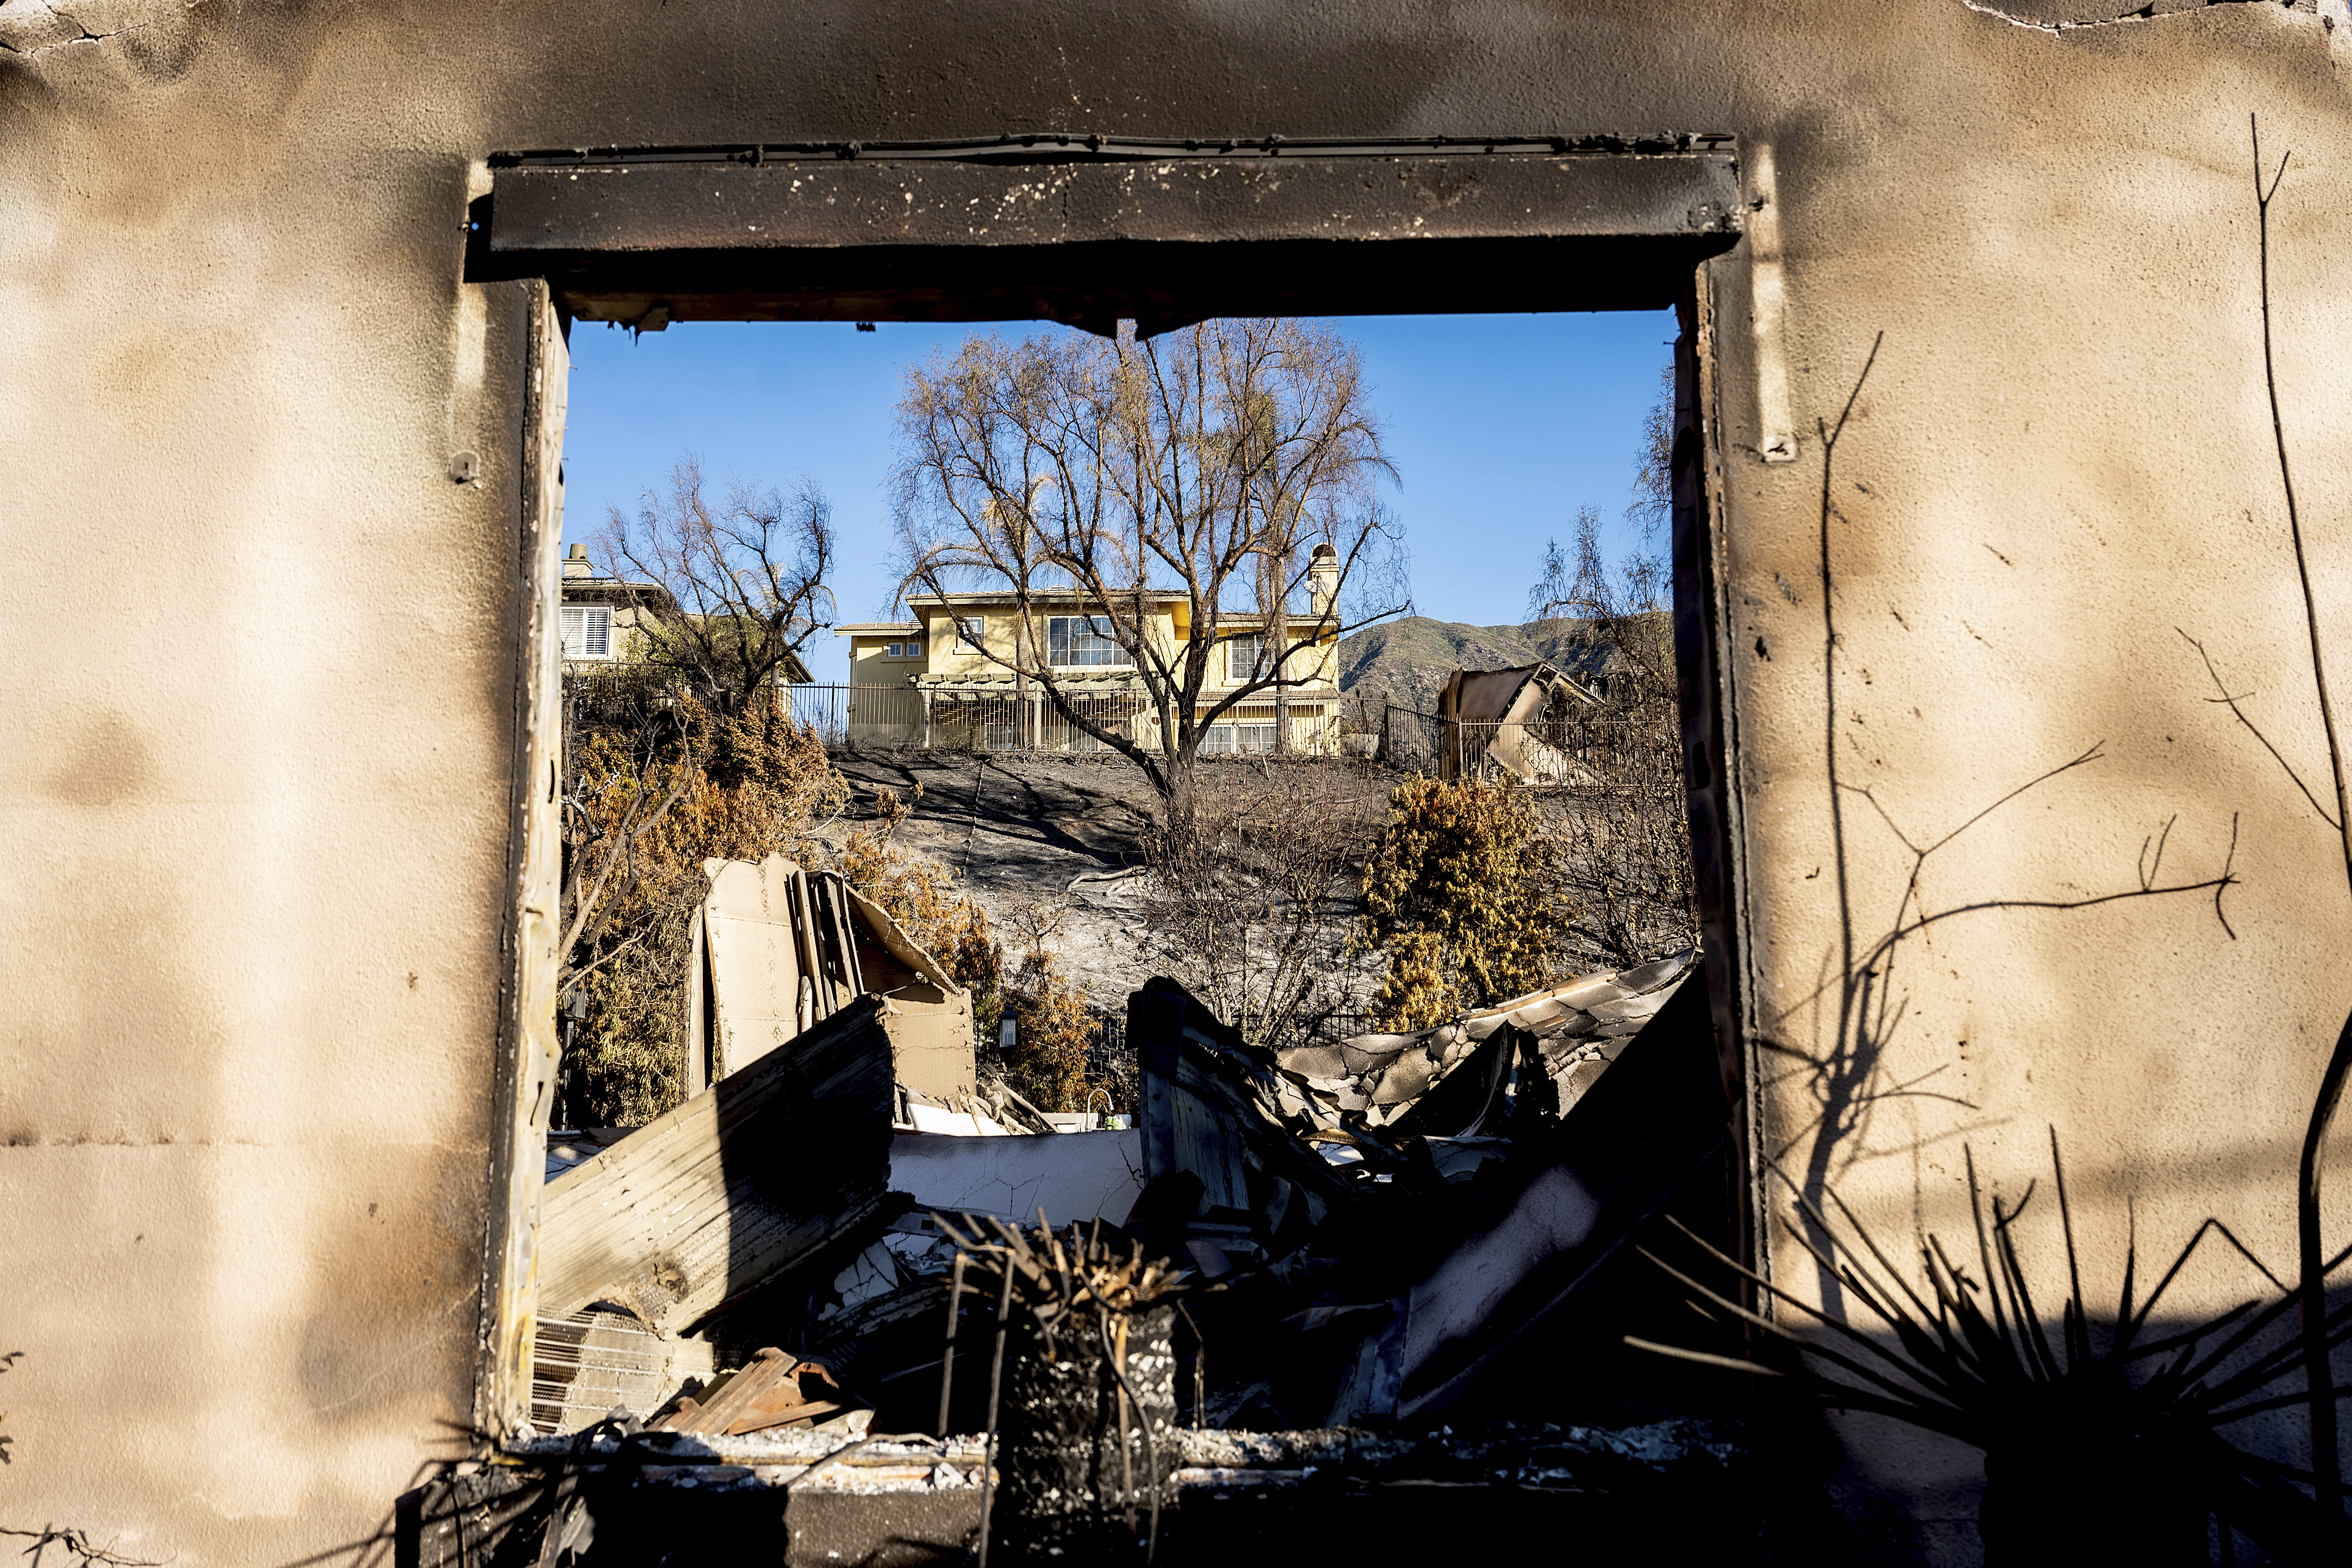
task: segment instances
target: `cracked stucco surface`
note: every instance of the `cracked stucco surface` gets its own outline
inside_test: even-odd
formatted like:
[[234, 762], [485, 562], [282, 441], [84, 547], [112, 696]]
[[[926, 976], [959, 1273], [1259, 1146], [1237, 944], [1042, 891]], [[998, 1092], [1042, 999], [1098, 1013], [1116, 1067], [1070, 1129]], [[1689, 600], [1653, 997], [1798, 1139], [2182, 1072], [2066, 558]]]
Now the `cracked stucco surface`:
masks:
[[33, 56], [69, 44], [100, 41], [171, 20], [206, 0], [0, 0], [0, 50]]

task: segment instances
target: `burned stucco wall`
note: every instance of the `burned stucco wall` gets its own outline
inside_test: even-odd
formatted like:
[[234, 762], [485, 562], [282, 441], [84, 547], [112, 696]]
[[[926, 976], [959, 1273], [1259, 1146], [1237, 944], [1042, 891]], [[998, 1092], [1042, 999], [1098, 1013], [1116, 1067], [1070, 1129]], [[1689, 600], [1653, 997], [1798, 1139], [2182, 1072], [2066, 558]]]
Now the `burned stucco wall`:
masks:
[[[2100, 27], [1949, 26], [1936, 47], [1969, 72], [1918, 79], [1918, 119], [1794, 127], [1769, 149], [1778, 217], [1717, 268], [1727, 657], [1742, 826], [1743, 944], [1769, 1224], [1788, 1218], [1790, 1189], [1837, 1192], [1900, 1258], [1933, 1232], [1974, 1258], [1965, 1159], [2012, 1205], [2038, 1178], [2040, 1209], [2018, 1232], [2046, 1302], [2066, 1288], [2050, 1139], [2063, 1145], [2087, 1298], [2114, 1311], [2136, 1209], [2142, 1292], [2208, 1215], [2220, 1216], [2280, 1276], [2294, 1278], [2295, 1163], [2327, 1052], [2350, 1005], [2339, 959], [2352, 917], [2336, 834], [2224, 703], [2215, 675], [2324, 802], [2333, 805], [2264, 375], [2252, 116], [2271, 167], [2294, 153], [2271, 215], [2271, 281], [2278, 396], [2330, 653], [2352, 658], [2342, 343], [2352, 321], [2326, 277], [2342, 212], [2327, 194], [2345, 170], [2341, 19], [2236, 6]], [[1978, 1460], [1858, 1419], [1842, 1486], [1854, 1512], [1908, 1511], [1937, 1558], [1973, 1559]], [[2175, 1325], [2266, 1291], [2266, 1280], [2217, 1246], [2185, 1272], [2166, 1309]], [[1822, 1276], [1785, 1228], [1769, 1249], [1777, 1281], [1819, 1299]], [[2299, 1411], [2233, 1434], [2307, 1464]], [[2346, 1128], [2326, 1212], [2330, 1247], [2352, 1239]], [[1785, 279], [1785, 315], [1757, 317], [1758, 270]]]
[[[180, 1564], [290, 1561], [368, 1538], [422, 1463], [460, 1452], [474, 1408], [509, 864], [527, 289], [458, 280], [466, 205], [497, 148], [958, 135], [1053, 127], [1174, 136], [1730, 131], [1771, 167], [1765, 321], [1748, 248], [1710, 267], [1730, 729], [1738, 750], [1743, 996], [1763, 1072], [1758, 1143], [1799, 1182], [1831, 1182], [1894, 1237], [1964, 1219], [1958, 1147], [2011, 1189], [2041, 1168], [2049, 1123], [2066, 1139], [2083, 1223], [2111, 1236], [2128, 1192], [2151, 1246], [2213, 1211], [2282, 1266], [2303, 1113], [2345, 1005], [2331, 963], [2352, 920], [2326, 830], [2221, 706], [2186, 631], [2308, 779], [2322, 774], [2261, 372], [2247, 117], [2294, 156], [2273, 233], [2282, 399], [2330, 614], [2346, 602], [2347, 406], [2330, 378], [2352, 320], [2327, 271], [2352, 223], [2330, 199], [2352, 162], [2342, 13], [2234, 5], [2111, 22], [2096, 9], [1920, 4], [1260, 7], [629, 4], [375, 6], [0, 0], [0, 426], [11, 437], [0, 975], [0, 1407], [8, 1411], [0, 1526], [65, 1523]], [[1937, 1551], [1972, 1552], [1970, 1466], [1885, 1443], [1854, 1474], [1902, 1483]], [[2142, 841], [2170, 823], [2158, 886], [2233, 876], [2218, 919], [2210, 888], [2049, 910], [2139, 887]], [[1822, 442], [1876, 344], [1830, 475], [1825, 596]], [[1979, 905], [1910, 936], [1881, 951], [1900, 921]], [[2096, 742], [2097, 758], [1977, 815]]]

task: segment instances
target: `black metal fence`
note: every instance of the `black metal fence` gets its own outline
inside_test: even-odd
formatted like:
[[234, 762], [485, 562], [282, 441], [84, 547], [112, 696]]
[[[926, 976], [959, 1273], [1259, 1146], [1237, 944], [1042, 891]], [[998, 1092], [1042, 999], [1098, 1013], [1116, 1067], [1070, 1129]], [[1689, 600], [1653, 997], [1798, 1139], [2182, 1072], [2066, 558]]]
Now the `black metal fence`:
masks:
[[[909, 747], [992, 752], [1106, 752], [1112, 748], [1069, 716], [1073, 713], [1100, 730], [1156, 747], [1159, 735], [1159, 712], [1139, 690], [1065, 692], [1066, 712], [1041, 691], [930, 689], [907, 685], [865, 686], [808, 684], [785, 688], [783, 700], [794, 719], [814, 726], [828, 746]], [[1370, 756], [1378, 750], [1381, 705], [1339, 695], [1299, 695], [1287, 700], [1287, 751], [1293, 754]], [[1270, 697], [1259, 696], [1216, 714], [1201, 739], [1203, 754], [1270, 755], [1279, 752], [1283, 718]]]

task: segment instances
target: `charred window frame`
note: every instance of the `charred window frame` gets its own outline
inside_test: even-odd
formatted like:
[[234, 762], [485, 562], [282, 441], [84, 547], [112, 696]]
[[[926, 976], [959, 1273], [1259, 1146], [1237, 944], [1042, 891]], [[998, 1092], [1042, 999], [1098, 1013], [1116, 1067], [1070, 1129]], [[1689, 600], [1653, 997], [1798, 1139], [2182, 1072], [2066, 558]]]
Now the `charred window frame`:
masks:
[[[1740, 1191], [1726, 1194], [1740, 1247], [1753, 1257], [1754, 1167], [1746, 1152], [1750, 1072], [1722, 581], [1720, 416], [1709, 261], [1739, 247], [1747, 206], [1740, 162], [1728, 134], [1680, 133], [1360, 142], [1001, 135], [944, 143], [826, 142], [584, 149], [493, 155], [491, 190], [469, 212], [467, 281], [520, 285], [530, 310], [515, 594], [520, 634], [506, 998], [497, 1082], [499, 1142], [486, 1268], [478, 1427], [503, 1440], [528, 1416], [534, 1230], [556, 1047], [553, 1015], [554, 758], [564, 343], [575, 319], [661, 331], [671, 321], [1052, 321], [1106, 333], [1129, 319], [1145, 336], [1211, 317], [1675, 308], [1678, 315], [1674, 506], [1675, 616], [1686, 784], [1716, 1040]], [[982, 234], [965, 217], [977, 204], [1008, 217]]]

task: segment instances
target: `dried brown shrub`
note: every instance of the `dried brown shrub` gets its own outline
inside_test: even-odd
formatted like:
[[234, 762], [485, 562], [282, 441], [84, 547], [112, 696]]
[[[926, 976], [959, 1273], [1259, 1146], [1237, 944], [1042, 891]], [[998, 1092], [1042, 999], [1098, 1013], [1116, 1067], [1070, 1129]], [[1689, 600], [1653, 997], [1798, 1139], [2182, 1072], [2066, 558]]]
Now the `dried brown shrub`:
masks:
[[1388, 968], [1372, 1009], [1382, 1027], [1402, 1031], [1442, 1023], [1462, 1011], [1552, 984], [1570, 953], [1577, 906], [1561, 896], [1560, 847], [1542, 821], [1530, 793], [1505, 784], [1469, 778], [1454, 784], [1417, 774], [1390, 792], [1390, 819], [1374, 847], [1363, 878], [1364, 911], [1359, 943], [1385, 951]]
[[[633, 831], [619, 873], [605, 879], [598, 910], [569, 953], [566, 996], [577, 992], [585, 1002], [568, 1059], [567, 1120], [588, 1125], [641, 1125], [679, 1102], [684, 1082], [684, 995], [689, 922], [709, 885], [701, 865], [706, 858], [758, 859], [777, 852], [814, 865], [824, 856], [816, 830], [845, 804], [847, 791], [814, 731], [765, 708], [723, 718], [682, 695], [668, 724], [592, 732], [575, 741], [565, 814], [566, 860], [596, 855]], [[648, 798], [675, 800], [649, 824], [641, 819]]]

